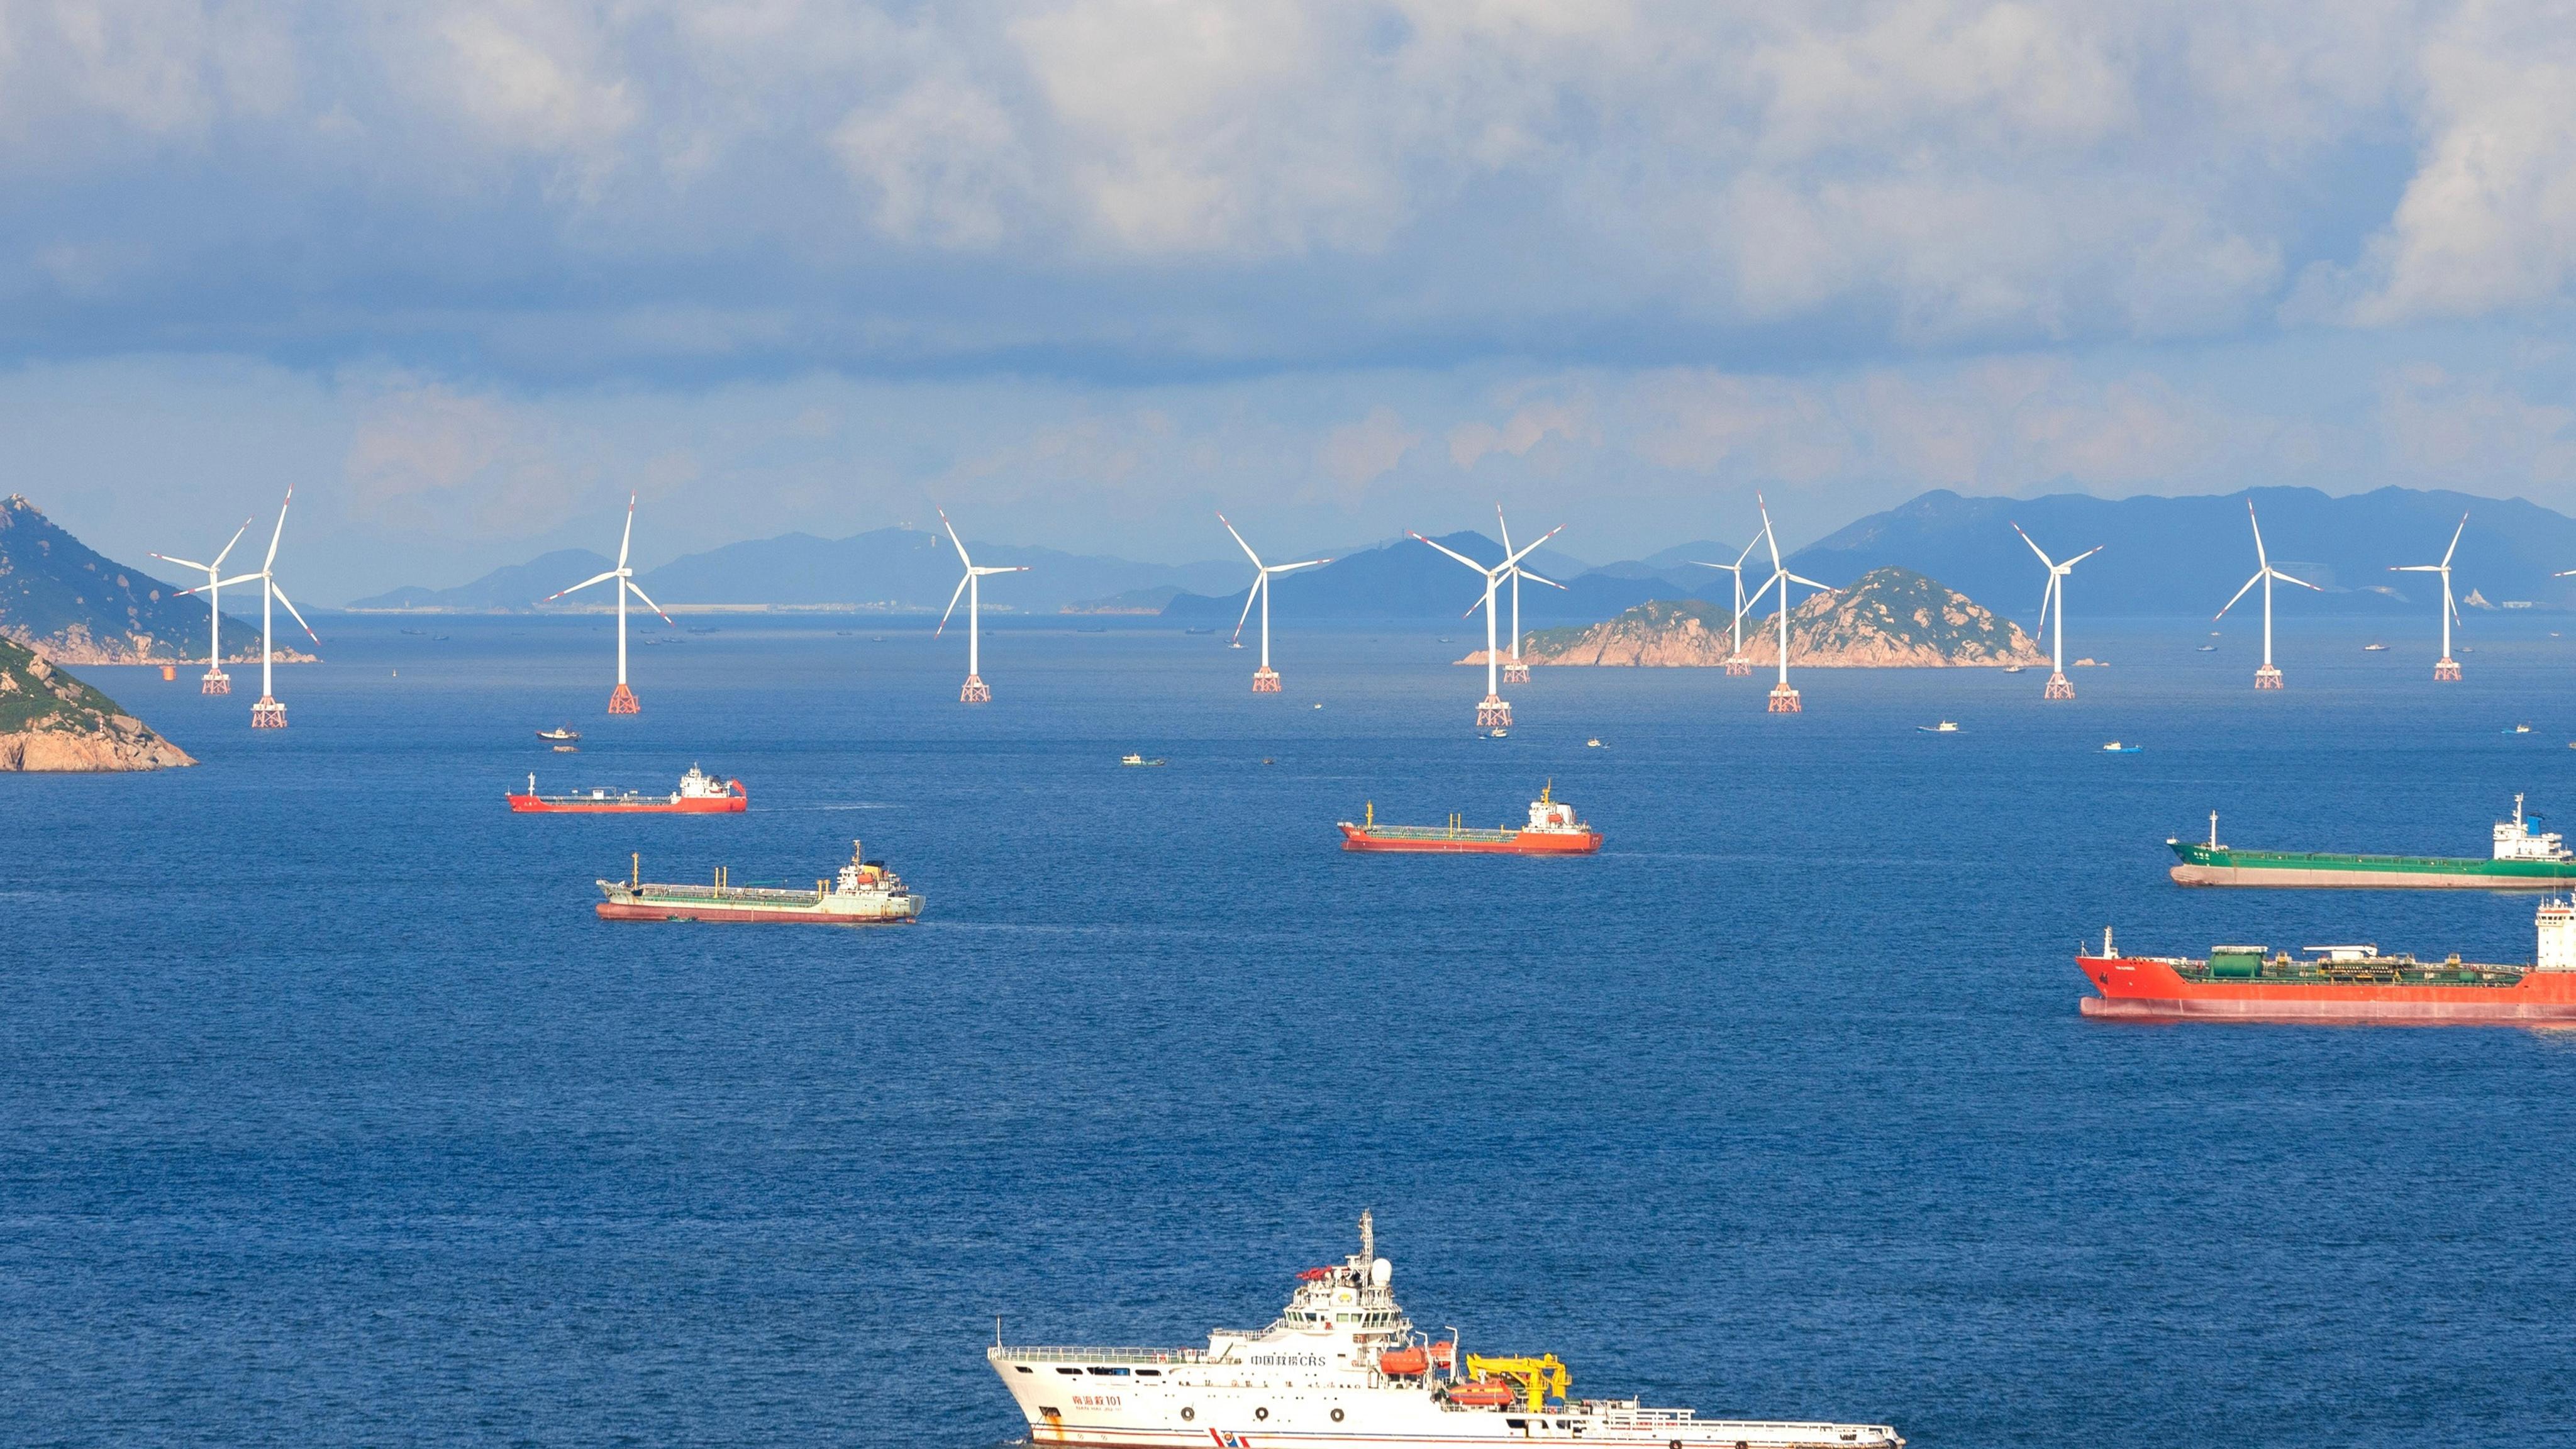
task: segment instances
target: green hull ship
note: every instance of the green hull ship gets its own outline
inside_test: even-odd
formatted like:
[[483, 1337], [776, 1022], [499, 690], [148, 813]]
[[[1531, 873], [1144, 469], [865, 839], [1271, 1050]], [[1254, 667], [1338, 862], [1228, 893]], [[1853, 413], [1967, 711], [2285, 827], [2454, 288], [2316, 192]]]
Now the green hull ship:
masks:
[[2576, 883], [2576, 853], [2569, 852], [2559, 833], [2538, 831], [2539, 816], [2525, 816], [2522, 795], [2516, 795], [2513, 819], [2494, 824], [2492, 857], [2484, 859], [2334, 853], [2241, 850], [2219, 843], [2214, 811], [2207, 842], [2166, 841], [2178, 860], [2169, 874], [2177, 884], [2197, 886], [2394, 889], [2562, 889]]

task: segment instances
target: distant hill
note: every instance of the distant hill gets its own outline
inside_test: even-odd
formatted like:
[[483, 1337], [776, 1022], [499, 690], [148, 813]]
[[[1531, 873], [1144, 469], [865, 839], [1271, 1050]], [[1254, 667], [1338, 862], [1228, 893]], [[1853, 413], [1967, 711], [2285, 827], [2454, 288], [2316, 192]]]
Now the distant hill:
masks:
[[[1899, 567], [1874, 570], [1846, 589], [1805, 599], [1790, 614], [1790, 663], [1806, 667], [1930, 667], [2046, 664], [2047, 658], [2021, 628], [1925, 575]], [[1524, 641], [1523, 658], [1534, 665], [1721, 666], [1732, 649], [1731, 606], [1693, 599], [1649, 601], [1599, 624], [1534, 632]], [[1777, 660], [1777, 618], [1747, 619], [1745, 654], [1758, 663]], [[1459, 662], [1482, 664], [1482, 649]]]
[[2390, 573], [2390, 565], [2438, 562], [2463, 512], [2470, 516], [2454, 561], [2456, 592], [2555, 608], [2576, 607], [2576, 581], [2550, 578], [2556, 569], [2576, 568], [2576, 520], [2530, 502], [2392, 487], [2341, 498], [2307, 488], [2263, 488], [2219, 496], [2107, 500], [2076, 494], [2012, 500], [1935, 491], [1854, 523], [1792, 555], [1789, 568], [1829, 584], [1847, 583], [1876, 568], [1894, 564], [1930, 573], [1980, 598], [2005, 601], [2015, 617], [2035, 618], [2046, 576], [2040, 562], [2009, 526], [2016, 521], [2060, 560], [2100, 544], [2105, 551], [2074, 569], [2066, 585], [2072, 622], [2087, 615], [2213, 615], [2258, 566], [2245, 511], [2249, 496], [2259, 511], [2265, 544], [2275, 565], [2328, 591], [2323, 596], [2293, 589], [2275, 598], [2283, 618], [2305, 611], [2421, 613], [2430, 629], [2439, 584], [2427, 576]]
[[453, 612], [514, 612], [529, 609], [546, 596], [611, 568], [612, 561], [585, 548], [553, 551], [527, 563], [500, 568], [466, 585], [443, 589], [405, 587], [344, 605], [349, 611], [430, 610]]
[[[937, 612], [946, 606], [959, 578], [958, 562], [943, 533], [892, 526], [836, 540], [798, 532], [730, 545], [683, 557], [638, 575], [639, 586], [664, 607], [751, 606], [816, 609], [837, 607], [889, 612]], [[969, 540], [968, 546], [979, 565], [1028, 565], [1032, 572], [986, 579], [982, 593], [987, 612], [1047, 613], [1140, 590], [1218, 588], [1249, 567], [1223, 562], [1176, 566]], [[430, 609], [512, 612], [533, 609], [542, 598], [611, 567], [610, 561], [585, 550], [564, 550], [455, 588], [398, 590], [351, 603], [349, 609]], [[610, 602], [603, 591], [595, 590], [553, 607], [589, 607]]]
[[13, 640], [0, 639], [0, 772], [91, 772], [144, 770], [193, 765], [195, 761], [94, 688]]
[[[122, 664], [203, 659], [210, 620], [206, 604], [199, 596], [178, 597], [179, 586], [99, 555], [52, 521], [25, 498], [13, 494], [0, 502], [0, 635], [30, 647], [61, 664]], [[259, 627], [226, 613], [222, 632], [227, 660], [257, 659]]]
[[[1414, 539], [1406, 538], [1345, 554], [1323, 567], [1274, 579], [1273, 618], [1328, 620], [1458, 620], [1481, 599], [1483, 583], [1476, 573]], [[1542, 548], [1525, 560], [1525, 568], [1567, 586], [1562, 590], [1524, 581], [1519, 589], [1522, 624], [1597, 619], [1651, 598], [1704, 588], [1706, 577], [1726, 578], [1721, 572], [1692, 568], [1680, 577], [1636, 563], [1589, 569], [1571, 557]], [[1231, 625], [1242, 612], [1250, 581], [1247, 563], [1237, 586], [1229, 595], [1179, 594], [1163, 611], [1166, 618], [1194, 625]], [[1476, 531], [1443, 535], [1438, 542], [1469, 557], [1492, 563], [1506, 556], [1499, 544]], [[1508, 583], [1502, 597], [1502, 627], [1511, 627]], [[1732, 562], [1733, 550], [1727, 550], [1721, 561]]]

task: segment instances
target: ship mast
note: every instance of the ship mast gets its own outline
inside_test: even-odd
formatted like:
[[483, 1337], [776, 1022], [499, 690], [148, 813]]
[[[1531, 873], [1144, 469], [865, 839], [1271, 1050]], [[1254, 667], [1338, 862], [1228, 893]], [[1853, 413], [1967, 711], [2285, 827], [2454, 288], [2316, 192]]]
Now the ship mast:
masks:
[[1364, 1262], [1373, 1262], [1375, 1256], [1373, 1244], [1373, 1219], [1371, 1211], [1364, 1209], [1359, 1223], [1362, 1249], [1361, 1257]]

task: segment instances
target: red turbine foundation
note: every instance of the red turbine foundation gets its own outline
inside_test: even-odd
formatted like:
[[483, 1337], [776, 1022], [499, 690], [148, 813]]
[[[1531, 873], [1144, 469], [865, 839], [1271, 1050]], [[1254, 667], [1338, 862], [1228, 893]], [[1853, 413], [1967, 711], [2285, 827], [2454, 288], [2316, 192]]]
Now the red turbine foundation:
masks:
[[2072, 700], [2075, 696], [2075, 692], [2071, 683], [2062, 672], [2053, 672], [2043, 692], [2043, 700]]
[[1803, 711], [1799, 692], [1793, 687], [1782, 682], [1774, 686], [1768, 695], [1767, 713], [1795, 713]]
[[2282, 672], [2268, 663], [2258, 668], [2254, 678], [2254, 688], [2259, 691], [2264, 690], [2278, 690], [2284, 688]]
[[1273, 670], [1265, 666], [1257, 670], [1252, 677], [1251, 692], [1258, 694], [1275, 694], [1281, 692], [1280, 676]]
[[616, 685], [606, 710], [610, 715], [634, 715], [640, 713], [640, 704], [637, 697], [626, 683], [622, 681]]
[[1509, 704], [1497, 695], [1488, 694], [1479, 704], [1476, 719], [1478, 728], [1507, 728], [1513, 723]]
[[1738, 677], [1749, 676], [1752, 671], [1751, 660], [1739, 655], [1729, 657], [1724, 663], [1724, 674], [1730, 677]]
[[1529, 667], [1525, 662], [1511, 661], [1504, 664], [1502, 668], [1502, 681], [1508, 683], [1527, 683], [1530, 679]]
[[2463, 677], [2461, 667], [2457, 661], [2446, 656], [2438, 660], [2434, 668], [2433, 677], [2437, 681], [2457, 682]]
[[961, 703], [974, 704], [988, 703], [991, 698], [990, 690], [978, 675], [970, 674], [962, 686], [959, 698]]
[[231, 683], [229, 675], [216, 668], [211, 668], [201, 679], [201, 693], [207, 695], [222, 695], [231, 693]]
[[251, 718], [251, 726], [255, 729], [281, 729], [287, 726], [286, 710], [282, 703], [264, 694], [254, 705]]

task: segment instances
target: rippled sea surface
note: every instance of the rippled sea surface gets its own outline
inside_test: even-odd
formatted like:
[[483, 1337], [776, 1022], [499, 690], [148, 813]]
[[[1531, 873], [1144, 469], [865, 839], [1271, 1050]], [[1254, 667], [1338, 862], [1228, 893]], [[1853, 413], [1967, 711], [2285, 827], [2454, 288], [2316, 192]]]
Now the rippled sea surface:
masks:
[[[2073, 705], [2042, 705], [2039, 671], [1806, 672], [1807, 713], [1767, 717], [1765, 685], [1703, 671], [1541, 670], [1506, 741], [1474, 737], [1466, 634], [1283, 631], [1284, 696], [1249, 696], [1250, 653], [1163, 629], [1002, 628], [986, 644], [989, 708], [958, 706], [963, 644], [904, 621], [717, 621], [635, 653], [643, 716], [612, 721], [600, 620], [327, 620], [328, 664], [282, 673], [292, 729], [249, 732], [255, 669], [223, 700], [133, 669], [86, 673], [205, 762], [157, 777], [0, 778], [0, 1438], [27, 1444], [661, 1444], [991, 1446], [1021, 1429], [980, 1355], [996, 1326], [1013, 1342], [1177, 1344], [1270, 1320], [1298, 1269], [1346, 1254], [1365, 1206], [1417, 1322], [1459, 1326], [1471, 1351], [1557, 1351], [1586, 1392], [1731, 1414], [1892, 1422], [1917, 1446], [2490, 1445], [2564, 1442], [2576, 1406], [2576, 1038], [2522, 1030], [2107, 1025], [2080, 1020], [2072, 950], [2107, 924], [2142, 952], [2340, 941], [2526, 961], [2532, 901], [2504, 896], [2180, 891], [2162, 841], [2208, 828], [2239, 845], [2477, 853], [2516, 790], [2576, 823], [2576, 649], [2537, 619], [2482, 626], [2463, 685], [2433, 687], [2426, 638], [2364, 655], [2356, 625], [2282, 626], [2289, 691], [2257, 697], [2243, 629], [2200, 654], [2201, 624], [2093, 629]], [[871, 931], [610, 924], [592, 918], [596, 876], [814, 880], [857, 838], [929, 897], [920, 925]], [[1503, 823], [1548, 779], [1609, 837], [1593, 860], [1349, 857], [1335, 819]], [[519, 818], [499, 798], [515, 783], [666, 786], [691, 761], [747, 781], [753, 810], [733, 819]], [[554, 756], [531, 733], [569, 719], [582, 754]]]

